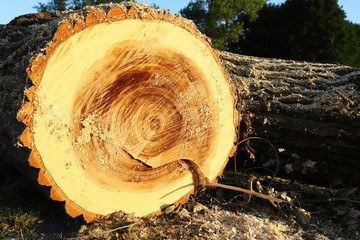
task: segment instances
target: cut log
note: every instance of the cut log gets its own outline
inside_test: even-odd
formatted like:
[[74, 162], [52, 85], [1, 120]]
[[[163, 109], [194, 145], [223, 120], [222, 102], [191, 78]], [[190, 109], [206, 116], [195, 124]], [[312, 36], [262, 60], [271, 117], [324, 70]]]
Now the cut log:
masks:
[[[86, 222], [119, 210], [139, 216], [143, 216], [160, 212], [167, 205], [185, 202], [194, 190], [193, 175], [187, 161], [191, 160], [199, 167], [209, 181], [215, 181], [222, 172], [228, 160], [235, 150], [236, 129], [239, 116], [235, 108], [235, 92], [228, 80], [217, 54], [211, 47], [208, 39], [198, 31], [192, 22], [163, 10], [156, 10], [142, 4], [125, 3], [87, 7], [83, 10], [58, 13], [43, 13], [20, 16], [7, 25], [0, 26], [0, 91], [1, 117], [0, 136], [2, 159], [17, 165], [26, 175], [37, 178], [38, 184], [50, 187], [50, 198], [64, 202], [67, 213], [74, 217], [83, 215]], [[40, 170], [34, 174], [34, 170], [29, 168], [27, 163]]]
[[[20, 16], [7, 25], [0, 25], [0, 148], [1, 160], [13, 164], [27, 176], [48, 187], [51, 198], [65, 202], [66, 211], [73, 217], [81, 215], [88, 221], [115, 211], [134, 212], [138, 217], [159, 212], [163, 207], [185, 201], [194, 189], [192, 168], [188, 161], [194, 162], [210, 181], [215, 181], [234, 152], [235, 130], [241, 119], [235, 107], [252, 118], [253, 135], [267, 138], [278, 148], [282, 148], [280, 169], [296, 178], [306, 175], [307, 181], [328, 182], [338, 177], [355, 185], [359, 184], [360, 134], [360, 70], [343, 66], [251, 57], [222, 52], [220, 56], [233, 84], [237, 89], [238, 105], [234, 104], [234, 89], [229, 84], [216, 52], [211, 49], [208, 39], [197, 31], [192, 22], [162, 10], [155, 10], [140, 4], [115, 4], [59, 13], [43, 13]], [[252, 140], [251, 145], [256, 151], [256, 163], [264, 166], [277, 165], [270, 157], [267, 145]], [[245, 139], [251, 128], [243, 115], [239, 132], [239, 139]]]
[[[279, 174], [285, 177], [329, 186], [333, 180], [341, 180], [345, 183], [359, 186], [360, 178], [359, 170], [360, 158], [360, 69], [332, 64], [323, 64], [251, 57], [222, 52], [221, 57], [233, 83], [237, 85], [243, 106], [247, 107], [242, 110], [252, 117], [253, 135], [263, 137], [267, 139], [283, 152], [279, 154], [281, 164]], [[274, 166], [270, 169], [275, 170], [276, 161], [274, 154], [266, 143], [254, 139], [251, 146], [257, 151], [255, 164], [249, 164], [253, 161], [247, 161], [246, 167], [241, 160], [237, 166], [242, 170], [256, 166]]]

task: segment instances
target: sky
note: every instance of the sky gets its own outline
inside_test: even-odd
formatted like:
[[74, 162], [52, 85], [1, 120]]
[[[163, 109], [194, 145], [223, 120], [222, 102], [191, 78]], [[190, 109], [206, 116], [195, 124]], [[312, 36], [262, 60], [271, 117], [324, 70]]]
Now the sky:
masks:
[[[49, 1], [47, 0], [11, 0], [13, 1], [5, 0], [0, 0], [1, 5], [0, 14], [0, 24], [5, 24], [7, 23], [17, 16], [24, 14], [36, 12], [36, 10], [32, 7], [39, 2], [46, 3]], [[360, 0], [338, 0], [339, 5], [343, 8], [347, 15], [347, 19], [352, 22], [360, 24]], [[162, 8], [170, 10], [171, 13], [178, 13], [180, 9], [184, 8], [189, 2], [189, 0], [143, 0], [144, 2], [155, 3]], [[269, 3], [279, 4], [280, 3], [285, 2], [285, 0], [270, 0]]]

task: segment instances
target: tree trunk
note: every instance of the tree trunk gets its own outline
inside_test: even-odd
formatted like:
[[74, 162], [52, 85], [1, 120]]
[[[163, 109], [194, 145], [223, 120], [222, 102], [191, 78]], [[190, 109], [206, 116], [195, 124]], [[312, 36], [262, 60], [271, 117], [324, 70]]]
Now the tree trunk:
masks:
[[[141, 216], [157, 213], [166, 206], [186, 201], [194, 188], [194, 163], [209, 181], [215, 181], [222, 172], [230, 156], [235, 152], [236, 129], [239, 116], [235, 108], [235, 90], [229, 82], [217, 54], [211, 47], [208, 39], [198, 31], [192, 22], [163, 10], [156, 10], [142, 4], [126, 3], [88, 7], [82, 10], [59, 13], [43, 13], [20, 16], [7, 25], [0, 26], [0, 101], [1, 107], [0, 128], [2, 160], [15, 164], [41, 185], [50, 187], [50, 198], [65, 202], [66, 211], [73, 217], [81, 215], [88, 221], [119, 210]], [[28, 163], [40, 171], [29, 168]]]
[[[276, 59], [269, 59], [236, 55], [226, 52], [221, 52], [221, 58], [233, 82], [239, 91], [240, 100], [247, 108], [247, 114], [252, 116], [253, 135], [266, 138], [273, 144], [282, 151], [279, 155], [281, 165], [280, 171], [284, 176], [324, 184], [335, 184], [336, 180], [358, 185], [360, 181], [359, 167], [360, 161], [360, 69], [330, 64], [310, 63]], [[268, 167], [276, 163], [274, 153], [269, 151], [268, 145], [256, 140], [251, 140], [253, 148], [257, 151], [255, 165]], [[254, 167], [248, 162], [247, 166], [240, 165], [243, 171], [245, 167]]]

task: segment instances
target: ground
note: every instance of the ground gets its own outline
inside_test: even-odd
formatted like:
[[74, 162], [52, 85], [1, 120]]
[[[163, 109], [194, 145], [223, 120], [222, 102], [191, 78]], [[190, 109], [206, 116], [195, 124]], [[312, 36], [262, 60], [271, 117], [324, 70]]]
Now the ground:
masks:
[[[204, 189], [194, 196], [184, 205], [177, 207], [168, 207], [163, 215], [145, 218], [138, 218], [119, 212], [87, 225], [81, 218], [73, 219], [64, 213], [62, 204], [48, 199], [13, 169], [8, 166], [0, 164], [2, 171], [0, 178], [0, 239], [27, 239], [166, 239], [266, 239], [329, 240], [360, 239], [360, 192], [357, 188], [349, 187], [338, 189], [331, 189], [312, 186], [293, 181], [275, 178], [238, 173], [234, 175], [231, 171], [227, 171], [219, 181], [226, 184], [248, 188], [248, 179], [254, 176], [253, 186], [258, 190], [267, 189], [270, 193], [291, 201], [291, 203], [281, 203], [277, 205], [265, 200], [254, 197], [250, 198], [241, 193], [217, 188], [208, 188]], [[271, 186], [267, 188], [270, 182]]]

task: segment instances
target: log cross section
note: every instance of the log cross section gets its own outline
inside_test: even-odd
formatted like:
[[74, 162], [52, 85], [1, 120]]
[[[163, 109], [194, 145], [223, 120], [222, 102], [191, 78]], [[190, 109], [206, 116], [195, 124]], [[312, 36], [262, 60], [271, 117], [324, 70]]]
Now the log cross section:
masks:
[[139, 217], [159, 212], [165, 205], [185, 202], [194, 188], [192, 171], [181, 159], [189, 159], [195, 162], [210, 181], [216, 181], [217, 176], [222, 173], [229, 157], [235, 152], [236, 125], [240, 117], [234, 107], [234, 91], [229, 82], [217, 54], [211, 47], [208, 38], [200, 33], [192, 22], [163, 10], [156, 10], [142, 4], [126, 3], [87, 7], [83, 10], [48, 14], [44, 13], [21, 16], [2, 28], [8, 32], [30, 27], [33, 36], [26, 40], [38, 42], [28, 46], [33, 54], [25, 59], [23, 81], [30, 80], [25, 87], [25, 97], [21, 99], [22, 106], [16, 117], [26, 125], [21, 134], [13, 135], [14, 139], [19, 138], [21, 144], [30, 149], [28, 156], [24, 156], [33, 167], [40, 169], [37, 178], [38, 184], [50, 187], [50, 195], [52, 199], [65, 202], [66, 211], [74, 217], [82, 214], [87, 222], [115, 211], [133, 212]]

